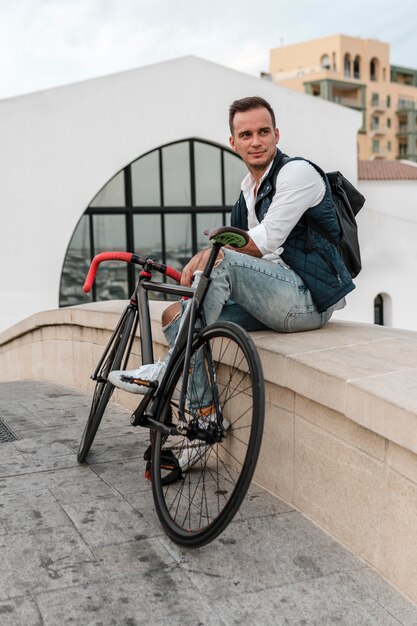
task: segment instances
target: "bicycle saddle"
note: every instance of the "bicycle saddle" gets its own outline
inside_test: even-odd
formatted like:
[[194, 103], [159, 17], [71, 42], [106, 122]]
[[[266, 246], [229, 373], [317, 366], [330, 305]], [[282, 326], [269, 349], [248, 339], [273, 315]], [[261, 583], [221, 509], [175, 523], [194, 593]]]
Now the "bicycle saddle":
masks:
[[204, 232], [213, 243], [219, 243], [223, 245], [229, 245], [236, 248], [241, 248], [247, 245], [249, 238], [247, 232], [238, 228], [230, 226], [224, 226], [211, 229], [206, 229]]

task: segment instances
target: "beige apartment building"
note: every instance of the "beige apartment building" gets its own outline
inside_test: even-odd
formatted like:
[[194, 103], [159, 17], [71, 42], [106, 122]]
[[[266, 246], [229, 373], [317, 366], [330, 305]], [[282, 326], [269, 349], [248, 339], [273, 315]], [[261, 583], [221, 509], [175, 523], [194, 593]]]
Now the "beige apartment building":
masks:
[[274, 83], [358, 110], [363, 112], [363, 123], [358, 135], [358, 159], [363, 160], [386, 159], [405, 159], [417, 161], [417, 69], [413, 69], [390, 65], [390, 45], [374, 39], [364, 39], [341, 35], [335, 35], [303, 43], [275, 48], [270, 51], [270, 78]]

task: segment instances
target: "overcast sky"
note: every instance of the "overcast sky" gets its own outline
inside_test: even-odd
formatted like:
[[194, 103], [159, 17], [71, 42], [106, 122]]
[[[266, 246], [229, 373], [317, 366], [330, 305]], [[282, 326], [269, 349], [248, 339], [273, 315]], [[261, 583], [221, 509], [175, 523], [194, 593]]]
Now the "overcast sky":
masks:
[[130, 0], [0, 0], [0, 99], [129, 69], [191, 54], [257, 76], [268, 69], [270, 48], [339, 33], [366, 38], [375, 38], [389, 43], [391, 47], [391, 63], [417, 68], [417, 5], [415, 0], [399, 0], [385, 5], [379, 0], [259, 0]]

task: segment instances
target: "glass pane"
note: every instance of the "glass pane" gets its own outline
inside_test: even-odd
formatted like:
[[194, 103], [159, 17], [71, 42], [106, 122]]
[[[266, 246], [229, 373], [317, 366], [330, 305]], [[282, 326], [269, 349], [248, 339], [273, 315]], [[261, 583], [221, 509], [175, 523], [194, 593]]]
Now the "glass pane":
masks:
[[181, 271], [192, 256], [191, 214], [167, 214], [164, 216], [165, 222], [166, 260], [166, 263]]
[[163, 176], [163, 184], [164, 206], [191, 206], [189, 142], [182, 142], [174, 145], [164, 147], [162, 150]]
[[[124, 215], [93, 215], [93, 222], [94, 245], [95, 247], [94, 254], [104, 251], [126, 251], [126, 223]], [[101, 265], [96, 278], [96, 292], [97, 300], [101, 300], [124, 299], [128, 297], [127, 272], [127, 264], [119, 261], [106, 262]]]
[[206, 235], [204, 235], [204, 229], [211, 229], [216, 227], [223, 226], [223, 217], [222, 213], [200, 213], [196, 215], [197, 221], [196, 225], [197, 231], [197, 249], [199, 250], [210, 245], [210, 241]]
[[209, 206], [222, 205], [221, 180], [221, 152], [219, 148], [195, 141], [194, 146], [195, 174], [196, 196], [196, 204], [200, 206]]
[[161, 227], [161, 218], [160, 214], [154, 214], [150, 215], [133, 215], [134, 233], [134, 249], [136, 253], [142, 256], [150, 256], [161, 262], [163, 261]]
[[155, 151], [139, 159], [131, 164], [132, 196], [134, 206], [161, 206], [159, 171], [159, 151]]
[[226, 205], [234, 205], [239, 197], [242, 179], [246, 176], [247, 172], [246, 166], [245, 166], [243, 161], [238, 157], [226, 151], [224, 154], [225, 180], [225, 201]]
[[121, 171], [109, 181], [95, 197], [89, 206], [93, 207], [120, 207], [125, 206], [124, 172]]
[[59, 303], [61, 307], [81, 304], [92, 300], [91, 294], [85, 294], [82, 290], [83, 285], [89, 268], [91, 255], [90, 246], [89, 217], [84, 215], [79, 222], [73, 234], [64, 262], [61, 278]]

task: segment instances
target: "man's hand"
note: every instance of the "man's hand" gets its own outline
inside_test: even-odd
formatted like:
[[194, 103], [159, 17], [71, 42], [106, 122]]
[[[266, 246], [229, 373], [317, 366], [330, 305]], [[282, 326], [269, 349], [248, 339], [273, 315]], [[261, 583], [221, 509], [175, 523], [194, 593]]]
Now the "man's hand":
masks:
[[191, 259], [182, 271], [181, 281], [181, 285], [189, 287], [192, 285], [192, 280], [194, 273], [198, 270], [203, 270], [207, 262], [211, 249], [204, 249], [199, 252], [193, 257]]
[[[198, 270], [202, 271], [205, 268], [211, 249], [205, 249], [197, 253], [182, 270], [181, 285], [191, 287], [194, 273]], [[228, 249], [244, 254], [257, 257], [261, 257], [262, 253], [251, 238], [248, 243], [244, 248], [235, 248], [232, 246], [224, 246]], [[220, 250], [216, 263], [223, 257], [222, 250]]]

